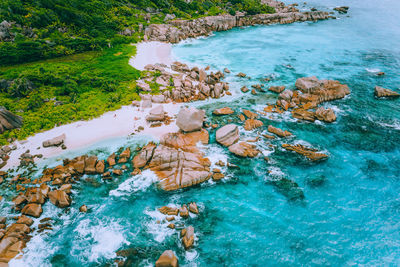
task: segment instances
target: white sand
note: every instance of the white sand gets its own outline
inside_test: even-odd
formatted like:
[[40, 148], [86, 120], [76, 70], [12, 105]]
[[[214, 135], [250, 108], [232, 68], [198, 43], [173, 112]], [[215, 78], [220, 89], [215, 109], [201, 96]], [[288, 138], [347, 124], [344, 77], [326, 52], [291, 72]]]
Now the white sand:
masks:
[[137, 51], [136, 56], [132, 58], [128, 63], [135, 68], [140, 70], [144, 70], [144, 66], [148, 64], [162, 63], [168, 65], [172, 63], [171, 53], [172, 45], [168, 43], [156, 42], [144, 42], [137, 44]]
[[[125, 106], [118, 110], [105, 113], [101, 117], [86, 121], [80, 121], [57, 127], [47, 131], [35, 135], [20, 143], [17, 140], [17, 149], [11, 152], [10, 157], [4, 169], [17, 166], [19, 165], [19, 159], [20, 155], [29, 149], [31, 154], [42, 154], [44, 158], [47, 158], [59, 155], [67, 151], [80, 149], [94, 144], [104, 140], [119, 137], [125, 137], [133, 133], [137, 135], [150, 135], [158, 140], [163, 134], [178, 131], [175, 121], [168, 125], [163, 125], [159, 127], [151, 128], [145, 118], [151, 108], [146, 109], [130, 106]], [[66, 138], [64, 143], [68, 150], [62, 150], [61, 147], [54, 147], [42, 148], [43, 141], [59, 136], [65, 132]], [[174, 117], [179, 111], [181, 104], [167, 103], [169, 104], [162, 104], [169, 117]], [[135, 131], [140, 125], [145, 129], [137, 133]], [[153, 104], [154, 107], [161, 104]]]
[[[97, 118], [87, 121], [80, 121], [54, 128], [45, 132], [36, 134], [23, 142], [16, 141], [17, 149], [11, 152], [7, 164], [3, 169], [11, 168], [19, 165], [19, 156], [29, 150], [32, 155], [41, 154], [46, 158], [57, 156], [67, 151], [76, 150], [81, 149], [111, 138], [125, 137], [135, 132], [136, 135], [150, 135], [156, 139], [165, 133], [178, 131], [178, 128], [174, 122], [167, 126], [163, 124], [161, 127], [150, 128], [145, 118], [151, 108], [145, 109], [129, 106], [125, 106], [117, 111], [108, 112]], [[154, 42], [146, 42], [137, 44], [137, 53], [135, 57], [130, 60], [129, 64], [134, 67], [143, 70], [144, 65], [159, 63], [170, 64], [172, 61], [170, 56], [171, 50], [171, 45], [166, 43]], [[42, 148], [43, 141], [62, 135], [66, 135], [65, 144], [68, 150], [62, 150], [61, 147], [54, 147]], [[162, 104], [166, 113], [172, 118], [177, 114], [182, 104], [177, 104], [170, 103]], [[134, 131], [140, 126], [145, 127], [139, 134]], [[160, 104], [153, 104], [154, 107]]]

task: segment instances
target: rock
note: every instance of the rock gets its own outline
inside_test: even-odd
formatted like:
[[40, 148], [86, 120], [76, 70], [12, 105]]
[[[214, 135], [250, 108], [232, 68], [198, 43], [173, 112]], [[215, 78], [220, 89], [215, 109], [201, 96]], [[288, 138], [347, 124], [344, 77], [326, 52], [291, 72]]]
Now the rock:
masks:
[[99, 160], [101, 161], [98, 161], [95, 167], [96, 173], [101, 174], [103, 174], [105, 170], [105, 164], [104, 160]]
[[84, 213], [88, 212], [86, 211], [88, 210], [86, 205], [82, 205], [79, 209], [80, 212]]
[[122, 171], [121, 169], [114, 169], [112, 172], [114, 175], [121, 176], [123, 172]]
[[318, 120], [328, 122], [330, 123], [336, 121], [336, 116], [333, 110], [331, 109], [326, 109], [322, 107], [320, 107], [316, 110], [315, 115]]
[[268, 90], [279, 94], [280, 93], [284, 91], [286, 87], [284, 86], [270, 86]]
[[42, 144], [43, 147], [58, 146], [59, 146], [64, 143], [66, 136], [67, 135], [63, 134], [61, 135], [48, 140], [44, 141]]
[[318, 152], [318, 150], [306, 147], [302, 145], [298, 144], [296, 145], [282, 144], [282, 146], [284, 149], [293, 151], [304, 156], [310, 160], [313, 161], [317, 161], [322, 160], [328, 158], [328, 155]]
[[84, 173], [88, 174], [92, 174], [96, 173], [96, 164], [98, 159], [97, 156], [90, 156], [85, 159], [85, 164]]
[[213, 181], [218, 181], [224, 178], [226, 176], [220, 172], [221, 171], [217, 172], [216, 172], [214, 168], [214, 172], [212, 176]]
[[157, 267], [177, 267], [179, 266], [177, 258], [172, 250], [165, 250], [156, 262], [155, 265]]
[[300, 101], [304, 102], [308, 102], [313, 101], [319, 103], [343, 98], [344, 97], [351, 93], [347, 85], [342, 84], [338, 81], [332, 80], [318, 80], [318, 78], [314, 76], [310, 77], [305, 77], [297, 79], [295, 85], [303, 94], [301, 97]]
[[200, 142], [201, 144], [205, 145], [209, 143], [209, 134], [207, 130], [203, 129], [199, 131], [192, 132], [186, 133], [170, 133], [163, 135], [160, 139], [160, 144], [170, 147], [183, 150], [189, 152], [193, 151], [197, 151], [196, 145]]
[[239, 72], [236, 76], [243, 78], [246, 77], [246, 74], [245, 74], [241, 72]]
[[146, 116], [146, 120], [149, 121], [163, 121], [165, 118], [165, 114], [164, 109], [162, 105], [159, 105], [150, 110], [149, 115]]
[[204, 82], [206, 79], [207, 75], [205, 71], [206, 70], [200, 69], [199, 72], [199, 82]]
[[275, 186], [280, 193], [281, 193], [290, 200], [294, 201], [295, 200], [300, 200], [304, 199], [304, 193], [297, 183], [293, 181], [286, 178], [280, 177], [281, 178], [277, 178], [267, 179], [267, 181]]
[[244, 93], [246, 93], [250, 90], [245, 86], [244, 85], [241, 89], [241, 91]]
[[112, 154], [107, 158], [107, 162], [110, 167], [114, 166], [116, 163], [116, 159], [115, 161], [116, 155], [114, 152], [113, 154]]
[[229, 146], [229, 151], [234, 154], [238, 156], [245, 157], [256, 157], [259, 153], [259, 151], [257, 150], [255, 145], [246, 143], [247, 142], [240, 142]]
[[59, 190], [53, 190], [55, 191], [50, 191], [48, 194], [48, 196], [50, 200], [54, 205], [58, 207], [63, 208], [67, 207], [71, 205], [71, 199], [67, 194], [66, 192]]
[[150, 100], [143, 100], [142, 103], [142, 105], [141, 105], [143, 109], [150, 108], [152, 107], [152, 101]]
[[242, 111], [245, 115], [246, 117], [250, 119], [254, 119], [258, 117], [258, 114], [245, 109], [242, 110]]
[[259, 120], [253, 119], [247, 119], [245, 122], [244, 128], [246, 131], [250, 131], [263, 126], [263, 122]]
[[334, 10], [337, 11], [342, 14], [346, 14], [348, 11], [349, 7], [347, 6], [342, 6], [340, 7], [335, 7]]
[[205, 114], [205, 111], [191, 107], [189, 108], [181, 108], [177, 116], [176, 123], [176, 124], [182, 131], [186, 132], [190, 132], [199, 130], [202, 128]]
[[185, 229], [184, 230], [186, 231], [182, 231], [183, 235], [181, 234], [182, 239], [182, 243], [185, 249], [186, 250], [187, 250], [193, 247], [194, 243], [194, 228], [191, 226], [190, 226]]
[[30, 218], [23, 215], [21, 216], [20, 216], [16, 222], [16, 224], [24, 224], [28, 226], [31, 226], [33, 224], [33, 220]]
[[132, 101], [131, 105], [132, 103], [132, 106], [136, 107], [140, 107], [140, 101], [135, 100], [133, 101]]
[[152, 102], [155, 103], [164, 103], [165, 101], [165, 96], [163, 95], [153, 95], [151, 98]]
[[21, 212], [22, 214], [31, 216], [37, 218], [41, 215], [43, 211], [41, 205], [42, 204], [38, 204], [30, 203], [32, 204], [27, 204], [22, 210]]
[[20, 128], [22, 126], [23, 122], [23, 118], [12, 113], [3, 107], [0, 107], [0, 134], [1, 134], [7, 130], [11, 130], [16, 128]]
[[228, 124], [220, 128], [216, 131], [216, 141], [221, 144], [225, 146], [229, 146], [235, 143], [239, 140], [239, 129], [237, 125], [232, 124]]
[[213, 115], [226, 115], [233, 114], [234, 112], [231, 108], [227, 107], [223, 107], [225, 108], [216, 109], [213, 111]]
[[151, 89], [149, 84], [141, 80], [138, 80], [136, 84], [136, 85], [140, 90], [144, 91], [151, 92]]
[[172, 215], [177, 216], [179, 214], [179, 210], [178, 208], [174, 208], [166, 206], [164, 206], [160, 208], [159, 207], [159, 211], [163, 214], [168, 215]]
[[191, 202], [189, 205], [189, 211], [195, 214], [199, 214], [199, 211], [196, 203], [195, 202]]
[[375, 89], [375, 96], [380, 97], [385, 97], [392, 98], [399, 97], [400, 95], [400, 93], [398, 93], [389, 89], [384, 88], [379, 86], [376, 86]]
[[187, 206], [184, 204], [179, 210], [180, 216], [183, 218], [188, 218], [189, 216], [189, 212]]
[[136, 155], [132, 161], [132, 165], [133, 164], [135, 168], [141, 168], [145, 166], [150, 160], [153, 156], [154, 148], [155, 150], [156, 146], [154, 143], [149, 143], [144, 147], [142, 148], [140, 152]]
[[326, 180], [326, 177], [324, 175], [318, 174], [307, 178], [306, 181], [310, 186], [314, 186], [315, 187], [323, 185]]
[[224, 71], [226, 73], [230, 73], [230, 70], [228, 68], [224, 68], [223, 72]]
[[131, 152], [129, 147], [125, 149], [119, 156], [118, 163], [121, 164], [119, 163], [124, 163], [128, 162], [128, 161], [130, 158]]
[[268, 126], [268, 131], [277, 135], [281, 137], [287, 137], [292, 135], [292, 133], [289, 133], [291, 132], [285, 130], [284, 132], [282, 129], [275, 127], [271, 125]]
[[293, 117], [298, 119], [305, 120], [313, 122], [315, 121], [315, 112], [309, 111], [302, 108], [297, 108], [292, 111], [292, 115]]
[[70, 184], [63, 184], [60, 188], [59, 190], [63, 191], [68, 194], [70, 194], [72, 189], [72, 185]]
[[175, 224], [171, 223], [166, 226], [171, 229], [175, 229]]

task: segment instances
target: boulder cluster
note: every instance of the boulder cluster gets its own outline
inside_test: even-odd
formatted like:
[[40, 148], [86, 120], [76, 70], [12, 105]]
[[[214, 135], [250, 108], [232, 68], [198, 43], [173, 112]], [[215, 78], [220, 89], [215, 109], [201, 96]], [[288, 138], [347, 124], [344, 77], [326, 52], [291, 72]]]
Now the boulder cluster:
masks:
[[282, 2], [273, 1], [277, 13], [271, 14], [246, 15], [238, 12], [236, 15], [223, 14], [225, 15], [210, 16], [191, 20], [172, 20], [165, 24], [150, 24], [145, 30], [145, 40], [152, 41], [158, 41], [176, 43], [188, 38], [195, 38], [201, 36], [207, 36], [212, 32], [229, 30], [235, 27], [250, 26], [264, 24], [286, 24], [301, 21], [314, 21], [327, 19], [332, 17], [327, 12], [317, 11], [305, 12], [301, 12], [292, 5], [285, 6]]
[[[162, 95], [150, 96], [145, 100], [141, 94], [142, 100], [148, 101], [155, 103], [163, 103], [172, 101], [177, 102], [188, 102], [198, 100], [203, 100], [209, 98], [219, 98], [226, 94], [230, 94], [229, 89], [229, 85], [221, 80], [225, 77], [224, 73], [220, 71], [207, 73], [210, 68], [202, 69], [197, 67], [189, 68], [186, 64], [178, 62], [171, 63], [170, 70], [165, 64], [146, 65], [145, 68], [148, 72], [146, 77], [137, 81], [137, 87], [142, 91], [151, 92], [151, 85], [158, 87]], [[147, 107], [148, 107], [150, 103], [141, 103]]]
[[278, 99], [275, 105], [269, 105], [263, 110], [268, 113], [271, 112], [281, 113], [290, 109], [293, 117], [302, 120], [313, 121], [318, 120], [328, 122], [332, 122], [336, 120], [336, 115], [332, 109], [326, 109], [322, 107], [318, 107], [318, 105], [324, 102], [335, 100], [343, 98], [350, 93], [349, 87], [346, 85], [334, 80], [318, 80], [316, 76], [311, 77], [298, 78], [295, 84], [297, 90], [291, 90], [275, 86], [268, 89], [273, 92], [279, 93]]

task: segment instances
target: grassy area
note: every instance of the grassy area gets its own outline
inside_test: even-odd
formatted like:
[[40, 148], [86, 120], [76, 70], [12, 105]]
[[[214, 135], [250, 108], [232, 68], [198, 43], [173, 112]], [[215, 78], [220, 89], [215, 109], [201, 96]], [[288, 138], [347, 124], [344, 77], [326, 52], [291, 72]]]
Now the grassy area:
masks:
[[[136, 47], [132, 45], [120, 45], [103, 51], [89, 52], [66, 57], [0, 68], [0, 80], [14, 80], [13, 85], [0, 93], [0, 105], [5, 107], [14, 113], [24, 118], [24, 124], [22, 128], [6, 132], [0, 135], [0, 144], [5, 144], [8, 138], [13, 137], [23, 139], [35, 133], [52, 128], [56, 126], [79, 120], [86, 120], [100, 115], [107, 111], [115, 110], [139, 98], [135, 83], [142, 73], [128, 64], [129, 58], [136, 53]], [[31, 86], [26, 86], [27, 80], [32, 82]]]

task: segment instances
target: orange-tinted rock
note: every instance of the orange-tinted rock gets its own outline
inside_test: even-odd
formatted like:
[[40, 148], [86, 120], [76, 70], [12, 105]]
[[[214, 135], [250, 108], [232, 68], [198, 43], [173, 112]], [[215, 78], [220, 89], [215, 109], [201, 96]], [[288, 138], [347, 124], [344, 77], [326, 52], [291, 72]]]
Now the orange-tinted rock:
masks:
[[63, 208], [70, 206], [71, 202], [71, 198], [68, 196], [66, 192], [59, 190], [53, 190], [55, 191], [50, 191], [48, 194], [48, 196], [51, 202], [58, 207]]
[[179, 210], [178, 208], [174, 208], [166, 206], [162, 206], [164, 207], [159, 208], [159, 210], [162, 214], [169, 215], [173, 215], [177, 216], [179, 214]]
[[322, 107], [320, 107], [316, 110], [315, 115], [319, 121], [332, 122], [336, 121], [336, 116], [333, 110], [331, 109], [326, 109]]
[[80, 212], [84, 213], [88, 212], [86, 211], [88, 210], [86, 205], [82, 205], [79, 209]]
[[259, 154], [259, 150], [257, 150], [255, 145], [244, 142], [240, 142], [235, 144], [234, 144], [229, 147], [229, 151], [234, 154], [238, 156], [245, 157], [255, 157]]
[[285, 130], [284, 132], [282, 129], [275, 127], [271, 125], [268, 126], [268, 131], [277, 135], [281, 137], [287, 137], [292, 135], [292, 133], [289, 133], [291, 132]]
[[19, 217], [16, 223], [17, 224], [24, 224], [28, 226], [31, 226], [33, 224], [33, 220], [30, 218], [23, 215]]
[[42, 208], [40, 204], [30, 203], [32, 204], [28, 204], [22, 209], [21, 213], [25, 215], [27, 215], [38, 218], [42, 213], [43, 212]]
[[248, 131], [253, 130], [255, 129], [263, 126], [263, 122], [259, 120], [253, 119], [248, 119], [245, 121], [244, 128], [244, 129]]
[[191, 202], [189, 205], [189, 211], [195, 214], [199, 214], [199, 211], [196, 203], [195, 202]]
[[280, 93], [284, 91], [285, 90], [285, 86], [271, 86], [268, 90], [279, 94]]
[[313, 122], [315, 121], [315, 113], [311, 111], [306, 110], [301, 108], [297, 108], [292, 111], [292, 116], [297, 119], [310, 121]]
[[125, 149], [119, 156], [118, 164], [119, 163], [124, 163], [128, 162], [129, 159], [131, 154], [130, 148], [129, 147]]
[[201, 131], [197, 131], [186, 133], [179, 132], [177, 133], [170, 133], [166, 134], [161, 137], [160, 144], [170, 147], [175, 148], [177, 148], [181, 149], [185, 151], [193, 151], [193, 147], [199, 142], [203, 144], [208, 144], [209, 142], [209, 134], [207, 130], [203, 129], [199, 130]]
[[254, 119], [258, 117], [258, 114], [245, 109], [242, 110], [242, 111], [245, 115], [246, 117], [250, 119]]
[[225, 107], [223, 108], [217, 109], [213, 111], [213, 114], [216, 115], [227, 115], [232, 114], [235, 112], [229, 107]]
[[290, 150], [302, 155], [313, 161], [316, 161], [328, 158], [328, 155], [318, 152], [318, 150], [306, 147], [302, 145], [298, 144], [296, 145], [282, 144], [282, 147], [286, 149], [286, 150]]
[[84, 172], [88, 174], [92, 174], [96, 173], [96, 169], [95, 167], [98, 159], [97, 156], [90, 156], [85, 159], [85, 170]]
[[157, 146], [153, 143], [148, 143], [147, 145], [142, 148], [140, 152], [136, 155], [132, 161], [132, 165], [133, 164], [135, 168], [141, 168], [145, 166], [149, 161], [152, 158], [154, 150], [156, 147]]
[[103, 174], [105, 170], [105, 164], [104, 160], [99, 160], [101, 161], [98, 161], [95, 167], [96, 173], [101, 174]]
[[187, 227], [184, 232], [183, 230], [182, 232], [182, 243], [185, 249], [186, 250], [187, 250], [193, 247], [194, 243], [194, 228], [191, 226]]
[[115, 161], [116, 155], [114, 152], [113, 154], [112, 154], [107, 158], [107, 162], [109, 166], [114, 166], [116, 163], [116, 159]]
[[384, 88], [379, 86], [376, 86], [375, 89], [375, 96], [380, 97], [387, 97], [391, 98], [400, 97], [400, 93], [398, 93], [389, 89]]
[[156, 262], [155, 265], [157, 267], [177, 267], [179, 266], [177, 258], [172, 250], [167, 250], [163, 252], [163, 253]]
[[187, 206], [184, 204], [179, 210], [180, 215], [182, 218], [186, 218], [189, 217], [189, 212]]

